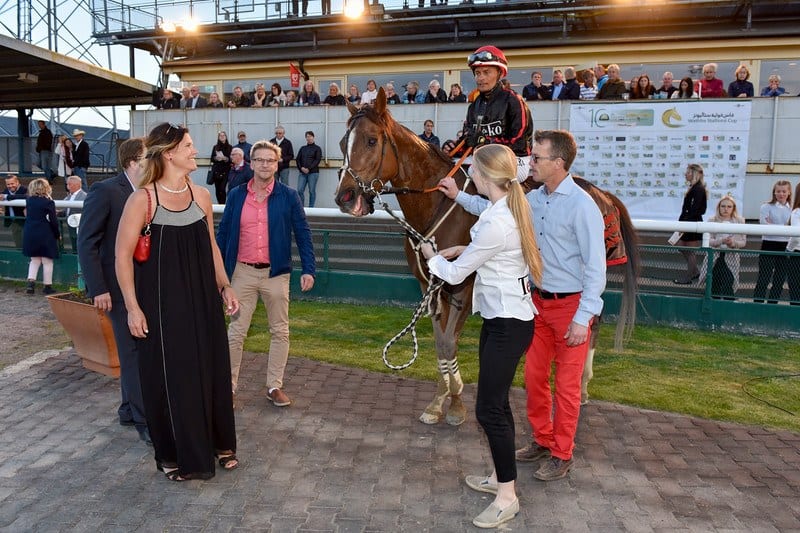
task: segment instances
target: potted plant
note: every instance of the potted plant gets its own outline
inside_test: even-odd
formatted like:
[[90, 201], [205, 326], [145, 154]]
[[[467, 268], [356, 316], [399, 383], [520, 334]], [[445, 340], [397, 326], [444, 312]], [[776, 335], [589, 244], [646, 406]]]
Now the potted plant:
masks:
[[56, 318], [64, 328], [71, 339], [77, 353], [82, 359], [83, 367], [113, 377], [118, 378], [120, 374], [120, 366], [111, 321], [104, 311], [97, 309], [82, 291], [75, 290], [70, 292], [56, 294], [47, 296], [51, 308]]

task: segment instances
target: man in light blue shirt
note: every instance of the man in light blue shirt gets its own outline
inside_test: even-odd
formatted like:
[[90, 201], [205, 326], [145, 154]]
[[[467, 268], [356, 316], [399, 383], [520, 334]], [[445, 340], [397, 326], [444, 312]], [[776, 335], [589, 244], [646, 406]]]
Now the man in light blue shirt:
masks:
[[551, 86], [551, 99], [555, 101], [559, 99], [559, 95], [564, 87], [563, 79], [563, 75], [561, 70], [555, 70], [553, 74], [553, 80]]
[[[544, 267], [541, 285], [534, 292], [534, 303], [538, 311], [535, 321], [534, 339], [527, 353], [525, 367], [528, 418], [533, 430], [533, 440], [529, 445], [517, 451], [517, 462], [530, 462], [547, 459], [534, 474], [537, 479], [548, 481], [565, 477], [573, 465], [572, 455], [581, 401], [581, 378], [589, 346], [589, 329], [594, 316], [600, 314], [603, 306], [601, 295], [605, 287], [606, 261], [603, 220], [599, 209], [590, 196], [574, 182], [569, 169], [577, 153], [577, 146], [570, 132], [549, 130], [535, 132], [531, 164], [534, 180], [542, 184], [540, 188], [527, 193], [527, 198], [532, 208], [533, 224]], [[487, 200], [461, 192], [451, 178], [440, 181], [440, 189], [471, 213], [480, 213], [488, 204]], [[554, 412], [549, 380], [553, 361], [557, 369], [555, 380], [558, 393]]]

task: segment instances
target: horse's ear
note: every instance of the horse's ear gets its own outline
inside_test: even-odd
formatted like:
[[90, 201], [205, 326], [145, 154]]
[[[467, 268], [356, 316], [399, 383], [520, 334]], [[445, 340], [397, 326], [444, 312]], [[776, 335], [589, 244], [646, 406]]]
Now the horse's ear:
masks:
[[385, 112], [387, 104], [387, 99], [386, 94], [383, 87], [380, 87], [376, 99], [373, 104], [376, 111], [380, 116]]
[[358, 107], [348, 100], [346, 100], [346, 104], [347, 108], [351, 114], [351, 116], [355, 115], [358, 111]]

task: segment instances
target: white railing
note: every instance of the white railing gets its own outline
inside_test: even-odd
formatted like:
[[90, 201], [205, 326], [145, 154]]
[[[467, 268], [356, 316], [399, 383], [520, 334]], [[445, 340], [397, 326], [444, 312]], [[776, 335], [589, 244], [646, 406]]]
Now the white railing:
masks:
[[[785, 226], [754, 224], [739, 224], [732, 228], [730, 224], [711, 222], [692, 222], [634, 219], [633, 224], [638, 231], [673, 232], [678, 231], [686, 233], [703, 233], [703, 246], [708, 247], [709, 233], [732, 233], [750, 235], [768, 235], [800, 237], [800, 226]], [[337, 208], [305, 208], [306, 214], [310, 217], [343, 218], [351, 218], [353, 216], [343, 213]], [[79, 208], [83, 206], [83, 201], [71, 201], [55, 200], [56, 209], [73, 208]], [[366, 218], [370, 220], [392, 221], [393, 219], [385, 211], [377, 211]], [[0, 201], [0, 205], [4, 206], [25, 207], [25, 200], [15, 200], [11, 201]], [[224, 204], [213, 204], [213, 210], [215, 214], [221, 214], [225, 208]], [[396, 213], [402, 217], [401, 212]]]

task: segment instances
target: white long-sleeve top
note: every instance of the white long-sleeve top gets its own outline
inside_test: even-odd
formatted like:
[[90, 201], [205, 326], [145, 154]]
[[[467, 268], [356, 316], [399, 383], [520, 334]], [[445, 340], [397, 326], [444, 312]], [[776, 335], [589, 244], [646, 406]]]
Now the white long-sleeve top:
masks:
[[[783, 204], [777, 202], [773, 203], [763, 203], [760, 209], [759, 223], [763, 224], [786, 225], [792, 212], [791, 206], [787, 203]], [[762, 235], [762, 240], [767, 241], [788, 242], [789, 238], [788, 236]]]
[[470, 231], [471, 241], [460, 256], [451, 262], [440, 255], [428, 259], [429, 270], [436, 276], [451, 284], [459, 284], [473, 272], [477, 272], [473, 294], [472, 310], [484, 319], [501, 318], [515, 318], [521, 320], [532, 320], [537, 312], [532, 301], [529, 285], [529, 271], [522, 252], [520, 233], [504, 197], [483, 211]]

